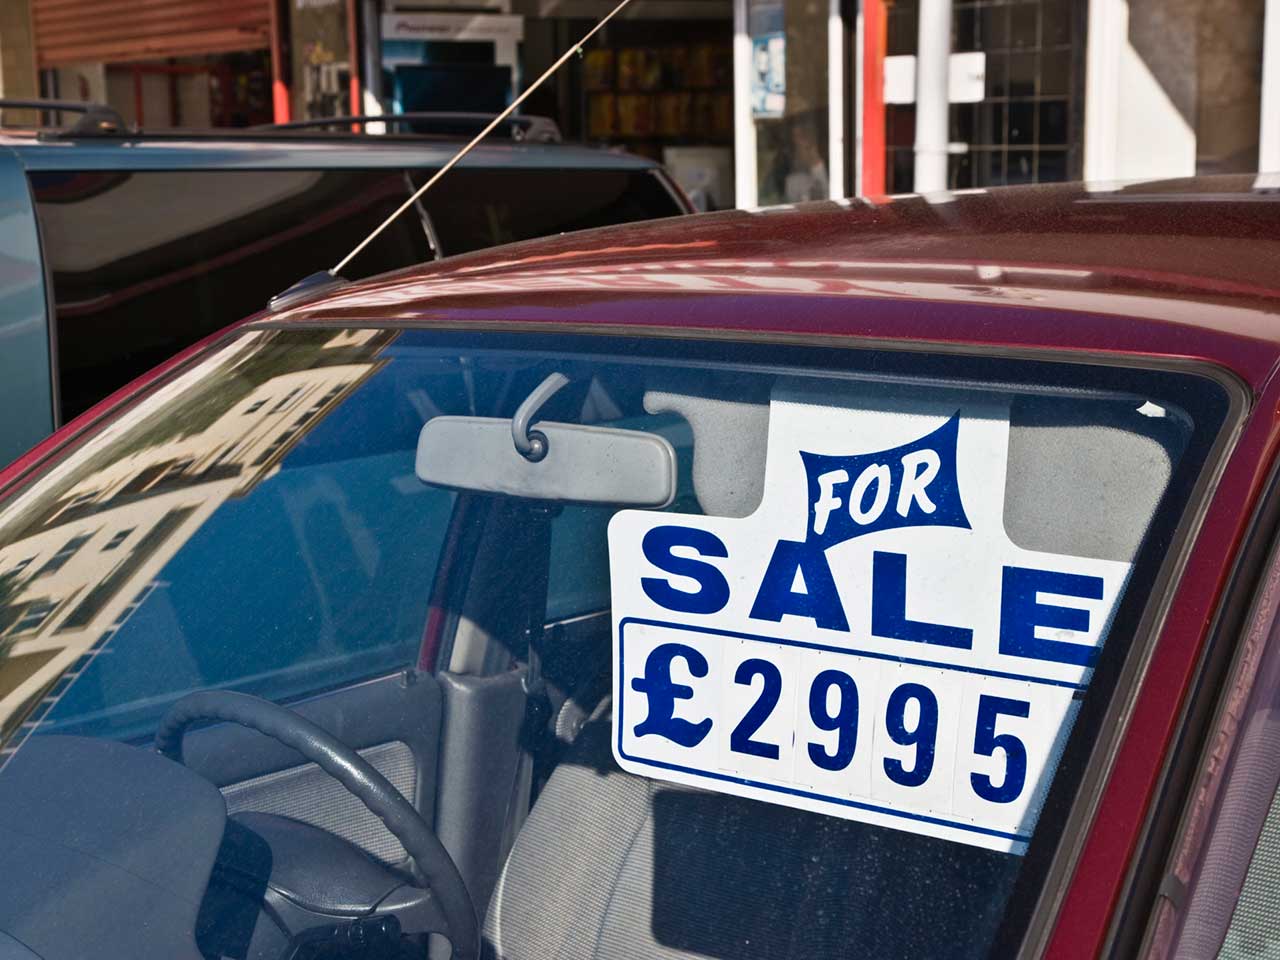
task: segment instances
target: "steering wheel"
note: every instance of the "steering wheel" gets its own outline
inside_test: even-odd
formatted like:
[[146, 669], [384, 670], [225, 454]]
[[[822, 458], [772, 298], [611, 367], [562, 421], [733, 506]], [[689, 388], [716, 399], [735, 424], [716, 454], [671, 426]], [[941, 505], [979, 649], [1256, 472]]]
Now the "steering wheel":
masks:
[[416, 810], [385, 777], [355, 751], [307, 719], [277, 704], [246, 694], [222, 691], [203, 691], [187, 695], [172, 706], [161, 721], [154, 740], [157, 753], [183, 764], [183, 738], [190, 725], [207, 721], [231, 722], [255, 730], [293, 749], [333, 777], [384, 823], [409, 855], [437, 903], [448, 930], [442, 932], [449, 938], [455, 960], [475, 960], [479, 954], [479, 935], [475, 909], [458, 869], [441, 842]]

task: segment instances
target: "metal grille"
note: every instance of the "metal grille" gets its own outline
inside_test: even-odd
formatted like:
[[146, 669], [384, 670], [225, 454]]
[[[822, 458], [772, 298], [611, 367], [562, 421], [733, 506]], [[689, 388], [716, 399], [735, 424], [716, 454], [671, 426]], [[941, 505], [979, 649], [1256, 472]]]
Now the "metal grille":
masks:
[[[1068, 0], [955, 0], [952, 16], [952, 49], [955, 53], [978, 51], [986, 53], [986, 89], [982, 102], [950, 105], [950, 142], [967, 144], [967, 152], [949, 157], [948, 186], [953, 189], [1068, 180], [1078, 175], [1079, 125], [1082, 79], [1079, 51], [1083, 48], [1084, 20], [1080, 6]], [[887, 181], [888, 192], [908, 192], [914, 187], [914, 105], [887, 105], [886, 109]], [[888, 54], [916, 53], [917, 3], [896, 3], [889, 11]]]
[[[280, 815], [314, 825], [350, 841], [384, 863], [393, 864], [407, 859], [406, 851], [380, 820], [366, 809], [360, 801], [315, 764], [306, 764], [230, 785], [222, 789], [229, 814], [251, 811]], [[416, 806], [416, 765], [410, 748], [400, 740], [360, 750], [359, 754], [385, 776], [408, 801]]]

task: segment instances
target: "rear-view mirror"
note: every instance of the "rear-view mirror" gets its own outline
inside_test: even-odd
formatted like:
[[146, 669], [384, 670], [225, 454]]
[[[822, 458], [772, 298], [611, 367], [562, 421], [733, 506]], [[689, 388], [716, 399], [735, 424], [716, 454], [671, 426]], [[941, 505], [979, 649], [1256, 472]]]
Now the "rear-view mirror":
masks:
[[671, 504], [676, 492], [677, 475], [675, 452], [670, 442], [656, 434], [640, 431], [543, 421], [533, 425], [540, 442], [537, 460], [519, 451], [514, 444], [511, 419], [441, 415], [427, 422], [420, 433], [415, 466], [417, 477], [429, 484], [459, 490], [555, 502], [661, 508]]

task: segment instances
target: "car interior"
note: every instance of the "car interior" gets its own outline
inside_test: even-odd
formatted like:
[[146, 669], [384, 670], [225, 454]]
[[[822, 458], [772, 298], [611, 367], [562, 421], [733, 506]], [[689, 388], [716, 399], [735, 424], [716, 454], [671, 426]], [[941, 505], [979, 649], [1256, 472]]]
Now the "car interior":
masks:
[[[119, 433], [79, 453], [78, 466], [24, 501], [21, 525], [0, 505], [0, 569], [31, 543], [59, 544], [76, 523], [104, 538], [114, 514], [148, 504], [178, 518], [130, 556], [158, 570], [133, 580], [99, 563], [88, 587], [127, 599], [96, 638], [6, 724], [0, 783], [0, 849], [17, 884], [0, 902], [0, 957], [78, 958], [97, 943], [107, 955], [236, 958], [475, 958], [969, 956], [1000, 938], [1023, 858], [623, 773], [611, 755], [611, 625], [606, 527], [613, 512], [639, 504], [633, 459], [568, 502], [523, 478], [524, 458], [499, 479], [459, 441], [432, 456], [460, 472], [449, 490], [422, 481], [422, 426], [446, 416], [511, 434], [524, 402], [554, 373], [566, 382], [523, 420], [597, 429], [584, 451], [654, 436], [675, 453], [669, 484], [646, 508], [746, 517], [761, 502], [770, 398], [781, 384], [818, 379], [856, 399], [942, 389], [893, 371], [896, 360], [851, 376], [848, 357], [789, 356], [706, 347], [673, 361], [658, 344], [532, 339], [520, 350], [496, 348], [483, 338], [402, 332], [258, 331], [240, 351], [208, 364]], [[1020, 387], [1012, 392], [1007, 532], [1025, 547], [1110, 559], [1133, 560], [1180, 465], [1193, 428], [1185, 414], [1138, 415], [1142, 396]], [[305, 387], [271, 422], [272, 452], [242, 458], [223, 426], [263, 415], [316, 369], [348, 380]], [[62, 623], [89, 622], [110, 604], [77, 615], [80, 593]], [[319, 623], [304, 643], [278, 625]], [[973, 910], [974, 888], [1008, 891]], [[115, 470], [123, 479], [108, 491], [91, 486]], [[199, 455], [172, 452], [199, 440]]]

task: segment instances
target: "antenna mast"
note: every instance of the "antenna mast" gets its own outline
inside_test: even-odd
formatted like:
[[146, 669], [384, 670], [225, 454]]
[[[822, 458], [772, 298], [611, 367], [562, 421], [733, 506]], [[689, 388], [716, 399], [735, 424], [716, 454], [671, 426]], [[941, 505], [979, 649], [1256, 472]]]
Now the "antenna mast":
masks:
[[470, 152], [474, 147], [517, 109], [523, 102], [576, 53], [581, 53], [583, 46], [633, 0], [621, 0], [618, 4], [579, 41], [567, 50], [532, 84], [433, 175], [378, 226], [371, 232], [327, 273], [333, 278], [387, 227], [412, 206], [436, 183]]

